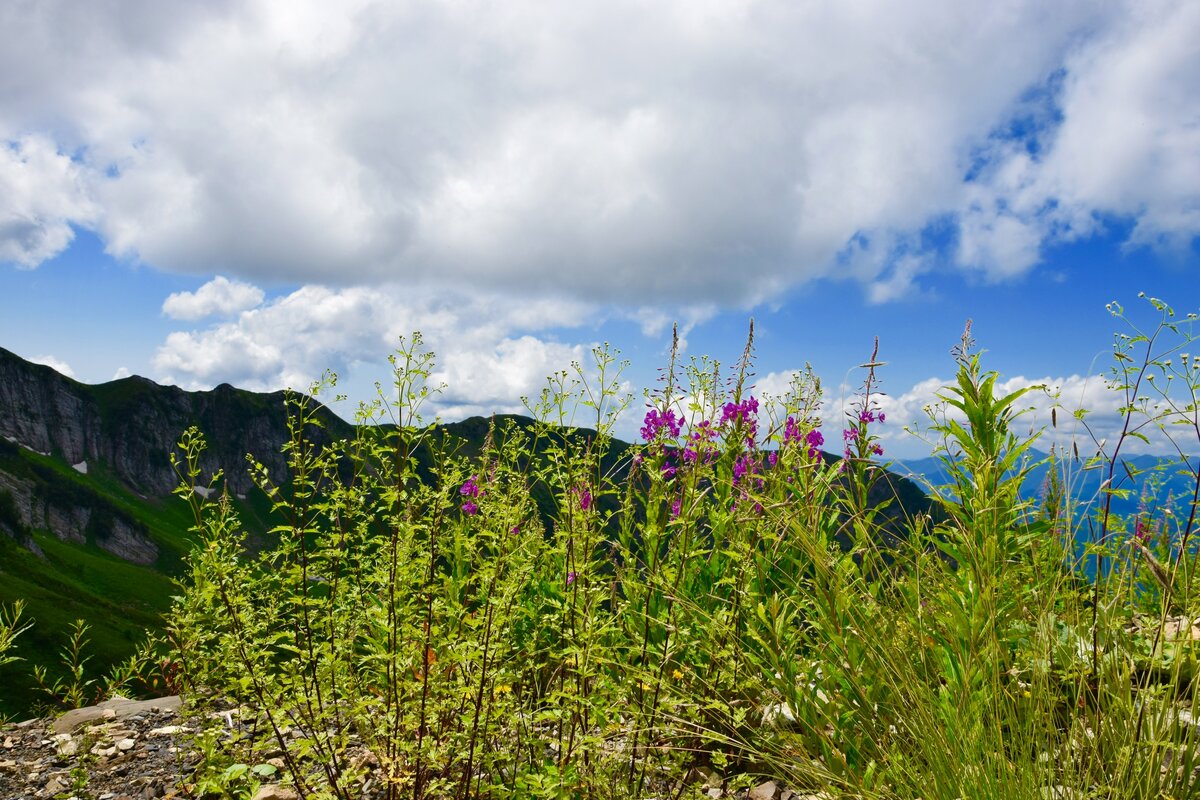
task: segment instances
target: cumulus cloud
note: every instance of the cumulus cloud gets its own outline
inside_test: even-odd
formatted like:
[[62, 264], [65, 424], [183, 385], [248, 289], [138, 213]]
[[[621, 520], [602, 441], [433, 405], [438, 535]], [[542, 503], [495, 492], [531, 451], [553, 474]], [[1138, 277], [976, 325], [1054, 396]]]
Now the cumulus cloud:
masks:
[[231, 281], [221, 275], [202, 285], [196, 292], [173, 292], [163, 303], [162, 310], [164, 314], [175, 319], [188, 320], [196, 320], [211, 316], [229, 316], [261, 304], [265, 296], [264, 292], [256, 286], [240, 281]]
[[[1127, 404], [1123, 392], [1114, 389], [1104, 376], [1067, 375], [1032, 378], [1017, 376], [997, 381], [994, 394], [1000, 397], [1027, 387], [1036, 387], [1017, 401], [1013, 408], [1021, 412], [1011, 428], [1018, 437], [1039, 436], [1038, 449], [1044, 451], [1055, 445], [1064, 453], [1077, 453], [1084, 457], [1094, 454], [1101, 445], [1111, 449], [1120, 436], [1125, 421], [1121, 409]], [[945, 388], [952, 385], [952, 380], [932, 377], [917, 383], [901, 394], [876, 396], [877, 403], [887, 416], [887, 423], [872, 430], [885, 441], [898, 444], [910, 442], [911, 432], [937, 440], [929, 426], [947, 418], [966, 421], [960, 411], [941, 402], [938, 395], [948, 395]], [[1122, 447], [1127, 454], [1149, 452], [1174, 452], [1162, 431], [1152, 425], [1141, 428], [1149, 443], [1133, 438], [1126, 439]], [[1167, 398], [1159, 397], [1161, 409], [1167, 409]], [[1144, 422], [1145, 417], [1138, 416], [1134, 423]]]
[[97, 209], [87, 195], [81, 168], [44, 136], [24, 136], [6, 143], [0, 131], [0, 263], [9, 262], [25, 268], [34, 267], [64, 250], [73, 238], [72, 224], [91, 224]]
[[221, 381], [264, 392], [287, 387], [304, 390], [328, 369], [344, 374], [366, 364], [375, 379], [387, 381], [385, 357], [396, 347], [400, 339], [420, 330], [426, 347], [436, 354], [436, 365], [428, 384], [447, 387], [433, 402], [433, 411], [454, 419], [475, 414], [522, 411], [522, 396], [537, 397], [549, 374], [588, 360], [591, 342], [559, 343], [545, 332], [585, 324], [594, 314], [593, 307], [571, 301], [549, 299], [517, 302], [507, 296], [424, 291], [392, 285], [378, 288], [353, 287], [341, 289], [310, 285], [225, 321], [194, 330], [171, 332], [157, 351], [153, 364], [164, 380], [192, 388], [208, 388]]
[[28, 359], [32, 363], [44, 365], [50, 367], [64, 376], [71, 378], [75, 378], [75, 373], [68, 363], [52, 355], [42, 355], [34, 356]]
[[[1046, 243], [1093, 234], [1110, 215], [1133, 222], [1131, 245], [1187, 246], [1200, 231], [1199, 62], [1200, 8], [1171, 0], [962, 3], [955, 0], [817, 5], [759, 2], [421, 4], [296, 2], [137, 2], [7, 4], [0, 12], [0, 98], [0, 184], [30, 187], [0, 194], [0, 257], [31, 267], [66, 247], [72, 223], [97, 230], [110, 253], [169, 270], [328, 286], [447, 285], [579, 296], [632, 308], [670, 303], [727, 307], [770, 300], [791, 285], [838, 274], [863, 282], [870, 299], [883, 303], [914, 291], [931, 270], [960, 266], [996, 280], [1019, 276], [1036, 264]], [[920, 233], [936, 222], [954, 233], [955, 246], [927, 245]], [[873, 242], [869, 257], [850, 258], [856, 240]]]

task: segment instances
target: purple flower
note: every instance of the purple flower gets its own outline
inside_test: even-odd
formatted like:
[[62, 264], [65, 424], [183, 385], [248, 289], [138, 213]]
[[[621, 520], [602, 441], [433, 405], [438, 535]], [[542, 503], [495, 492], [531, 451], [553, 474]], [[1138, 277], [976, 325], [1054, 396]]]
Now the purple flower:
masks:
[[514, 535], [518, 535], [520, 533], [520, 529], [519, 525], [513, 525], [510, 530], [510, 534]]
[[[705, 420], [692, 428], [687, 439], [687, 443], [682, 452], [683, 461], [690, 464], [695, 463], [699, 458], [699, 454], [704, 445], [717, 437], [718, 433], [709, 420]], [[710, 462], [715, 457], [715, 453], [706, 450], [705, 462]]]
[[483, 492], [477, 481], [478, 479], [476, 475], [471, 475], [459, 490], [461, 495], [466, 499], [461, 506], [461, 510], [468, 515], [474, 515], [478, 512], [479, 508], [473, 500], [480, 497]]
[[749, 462], [747, 456], [740, 456], [735, 462], [733, 468], [733, 481], [736, 484], [744, 477], [748, 470], [749, 466]]
[[651, 408], [645, 416], [641, 434], [644, 441], [649, 442], [654, 441], [664, 429], [668, 431], [671, 439], [677, 438], [682, 428], [683, 421], [672, 408], [662, 412], [655, 408]]
[[578, 496], [579, 504], [581, 510], [586, 511], [591, 507], [593, 499], [588, 487], [584, 486], [585, 487], [578, 487], [574, 490]]
[[808, 445], [808, 454], [810, 458], [814, 458], [818, 455], [820, 446], [824, 444], [824, 438], [821, 432], [817, 429], [813, 429], [806, 434], [805, 440]]
[[800, 442], [802, 438], [799, 426], [794, 417], [789, 416], [785, 423], [785, 427], [783, 443], [786, 445], [795, 442]]
[[577, 577], [577, 573], [575, 571], [571, 571], [567, 573], [566, 580], [566, 584], [569, 588], [575, 581]]
[[1144, 518], [1139, 516], [1135, 522], [1134, 540], [1139, 544], [1146, 545], [1150, 539], [1152, 531], [1150, 524]]
[[682, 508], [682, 498], [676, 497], [673, 502], [670, 511], [670, 519], [675, 519], [680, 515]]
[[724, 426], [730, 422], [734, 423], [743, 422], [747, 424], [748, 428], [747, 442], [749, 447], [753, 447], [753, 443], [757, 430], [757, 424], [754, 418], [758, 411], [758, 402], [755, 397], [751, 396], [746, 400], [739, 403], [727, 402], [723, 407], [720, 425]]
[[778, 461], [778, 453], [775, 451], [773, 451], [768, 454], [768, 463], [770, 467], [774, 468]]

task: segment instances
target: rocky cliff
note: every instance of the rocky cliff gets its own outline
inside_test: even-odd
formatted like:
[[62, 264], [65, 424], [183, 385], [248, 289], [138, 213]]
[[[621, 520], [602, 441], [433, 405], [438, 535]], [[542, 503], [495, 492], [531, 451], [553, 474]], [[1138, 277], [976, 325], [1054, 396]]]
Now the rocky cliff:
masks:
[[[275, 479], [282, 479], [284, 463], [281, 447], [288, 435], [284, 393], [257, 394], [222, 385], [207, 392], [189, 392], [136, 376], [92, 386], [74, 381], [45, 366], [31, 363], [0, 347], [0, 501], [8, 512], [0, 515], [0, 531], [36, 553], [38, 547], [28, 532], [45, 529], [62, 541], [93, 544], [131, 563], [151, 565], [159, 558], [159, 549], [143, 523], [88, 483], [68, 480], [53, 464], [68, 465], [79, 475], [100, 473], [144, 500], [168, 498], [179, 480], [169, 461], [182, 431], [195, 424], [207, 435], [208, 447], [202, 465], [207, 475], [223, 468], [229, 490], [242, 495], [251, 489], [244, 456], [250, 452], [265, 464]], [[323, 412], [327, 435], [337, 437], [349, 434], [350, 426], [330, 412]], [[16, 447], [47, 458], [45, 462], [20, 457]]]

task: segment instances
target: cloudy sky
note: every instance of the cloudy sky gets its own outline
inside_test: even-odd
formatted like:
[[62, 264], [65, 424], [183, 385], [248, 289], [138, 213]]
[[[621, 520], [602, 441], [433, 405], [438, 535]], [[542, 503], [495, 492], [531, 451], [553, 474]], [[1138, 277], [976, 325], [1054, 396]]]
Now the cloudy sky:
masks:
[[779, 2], [744, 0], [508, 2], [18, 0], [0, 5], [0, 345], [93, 383], [132, 373], [189, 388], [303, 386], [330, 367], [352, 397], [368, 397], [398, 336], [419, 329], [439, 357], [438, 377], [450, 385], [436, 409], [446, 418], [520, 408], [520, 396], [538, 393], [546, 377], [607, 340], [633, 362], [624, 375], [632, 392], [653, 384], [677, 321], [690, 354], [734, 361], [755, 318], [760, 389], [781, 388], [790, 372], [812, 362], [837, 406], [878, 336], [894, 453], [918, 452], [898, 430], [954, 372], [949, 352], [968, 317], [989, 364], [1015, 385], [1042, 380], [1106, 408], [1095, 379], [1108, 368], [1115, 323], [1104, 306], [1115, 299], [1149, 325], [1138, 291], [1162, 297], [1184, 312], [1200, 308], [1200, 3], [1152, 0], [1060, 2]]

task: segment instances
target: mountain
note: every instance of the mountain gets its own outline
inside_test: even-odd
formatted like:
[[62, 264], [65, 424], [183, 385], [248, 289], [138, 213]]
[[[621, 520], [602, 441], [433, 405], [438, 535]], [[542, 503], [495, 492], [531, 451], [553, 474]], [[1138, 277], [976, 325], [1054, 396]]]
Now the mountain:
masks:
[[[93, 671], [127, 658], [148, 631], [160, 629], [190, 548], [190, 511], [172, 494], [178, 480], [169, 460], [182, 431], [195, 424], [209, 443], [201, 465], [206, 476], [222, 469], [230, 495], [257, 546], [265, 545], [270, 505], [247, 476], [246, 453], [260, 459], [275, 482], [283, 482], [286, 467], [282, 447], [288, 436], [285, 393], [260, 394], [222, 385], [210, 391], [190, 392], [135, 376], [97, 385], [85, 385], [0, 348], [0, 607], [25, 599], [34, 627], [19, 639], [17, 653], [27, 661], [0, 667], [0, 714], [24, 712], [38, 696], [28, 682], [31, 663], [54, 668], [74, 620], [83, 618], [89, 626]], [[902, 533], [902, 517], [931, 509], [918, 485], [892, 474], [877, 485], [872, 499], [897, 498], [890, 511], [895, 535]], [[491, 421], [477, 417], [440, 426], [440, 435], [456, 438], [467, 456], [482, 451]], [[352, 436], [354, 427], [324, 407], [317, 409], [323, 427], [313, 432], [318, 444]], [[603, 467], [620, 481], [627, 472], [629, 444], [615, 441]], [[548, 523], [554, 512], [553, 497], [545, 487], [533, 486], [533, 496]], [[564, 437], [590, 437], [593, 430], [563, 430]], [[520, 428], [534, 425], [529, 418], [509, 416]]]
[[[1197, 472], [1200, 468], [1200, 456], [1174, 457], [1144, 454], [1119, 459], [1113, 477], [1112, 487], [1117, 490], [1111, 502], [1110, 515], [1128, 518], [1138, 514], [1160, 519], [1164, 510], [1169, 508], [1176, 517], [1186, 521], [1195, 495]], [[1066, 495], [1072, 499], [1081, 536], [1086, 535], [1088, 518], [1094, 520], [1102, 510], [1105, 496], [1101, 489], [1108, 476], [1108, 462], [1101, 462], [1091, 466], [1076, 458], [1059, 458], [1052, 464], [1048, 453], [1031, 450], [1029, 454], [1030, 471], [1022, 486], [1022, 496], [1034, 502], [1042, 501], [1052, 468], [1057, 470], [1060, 483]], [[891, 469], [929, 488], [931, 494], [951, 483], [949, 471], [939, 458], [931, 457], [894, 464]]]
[[[283, 477], [281, 446], [287, 434], [284, 393], [258, 394], [223, 385], [209, 392], [188, 392], [134, 376], [91, 387], [0, 348], [0, 606], [23, 598], [36, 625], [19, 640], [17, 653], [34, 663], [52, 666], [75, 618], [89, 624], [94, 667], [110, 664], [126, 657], [150, 629], [160, 628], [190, 543], [188, 531], [191, 521], [186, 506], [171, 495], [178, 481], [169, 459], [181, 432], [193, 423], [206, 433], [209, 445], [202, 465], [207, 473], [224, 468], [228, 487], [242, 500], [238, 505], [252, 528], [265, 529], [266, 503], [256, 499], [244, 465], [248, 451], [261, 459], [275, 478]], [[0, 669], [0, 713], [25, 705], [32, 699], [28, 684], [29, 662]], [[326, 437], [347, 436], [353, 428], [331, 412], [323, 412]]]

